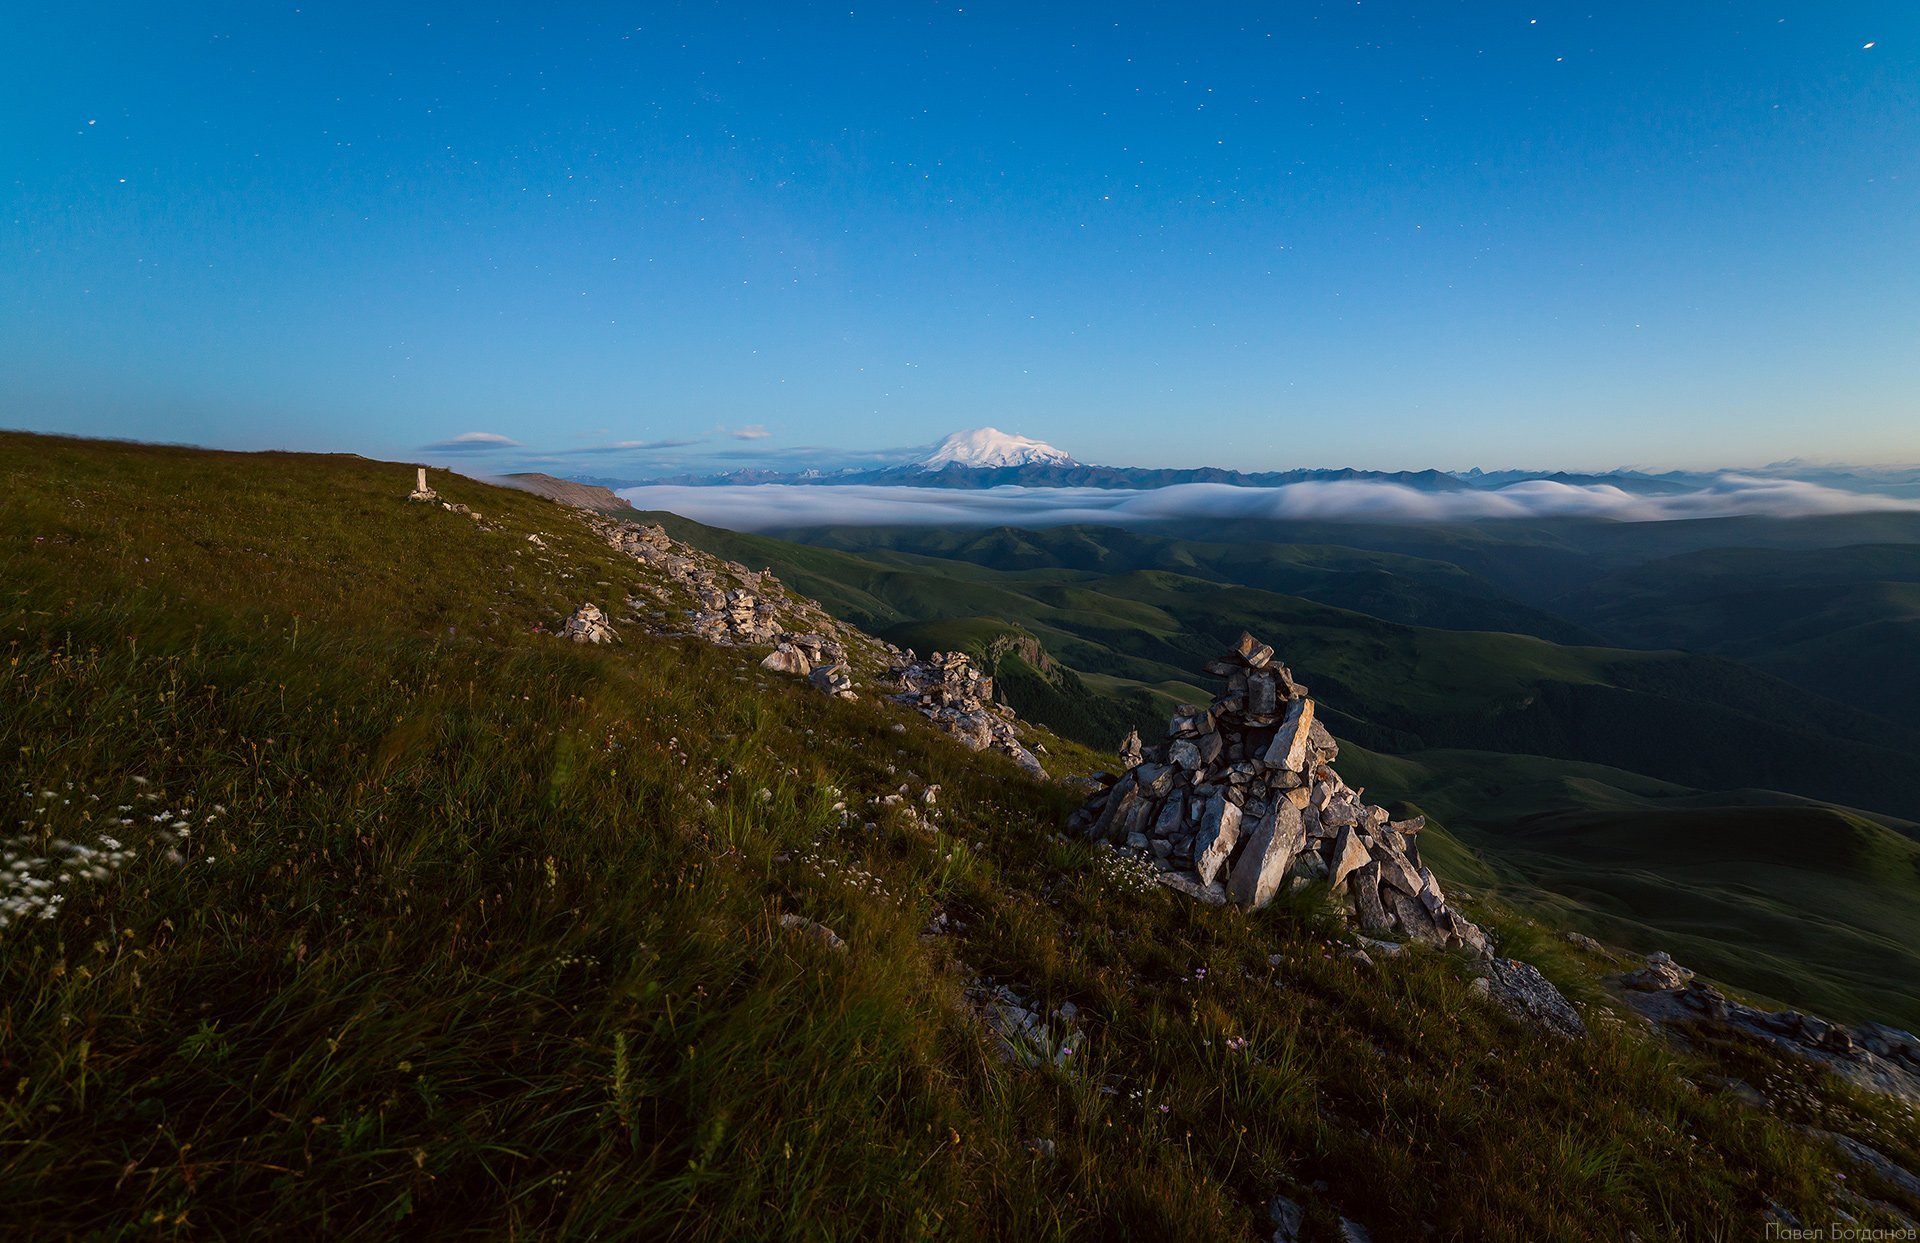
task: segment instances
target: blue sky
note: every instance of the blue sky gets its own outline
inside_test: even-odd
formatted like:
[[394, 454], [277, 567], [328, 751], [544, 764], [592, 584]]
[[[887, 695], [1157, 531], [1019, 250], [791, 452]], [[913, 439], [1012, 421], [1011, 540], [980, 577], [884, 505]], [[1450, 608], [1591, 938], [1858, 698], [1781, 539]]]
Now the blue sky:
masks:
[[[634, 479], [685, 468], [846, 461], [984, 424], [1045, 439], [1088, 461], [1158, 465], [1579, 468], [1749, 465], [1789, 457], [1870, 462], [1920, 460], [1920, 6], [1909, 3], [1513, 5], [1347, 3], [1248, 6], [953, 4], [522, 6], [305, 4], [12, 6], [0, 22], [0, 425], [251, 448], [325, 449]], [[422, 450], [476, 432], [519, 447]]]

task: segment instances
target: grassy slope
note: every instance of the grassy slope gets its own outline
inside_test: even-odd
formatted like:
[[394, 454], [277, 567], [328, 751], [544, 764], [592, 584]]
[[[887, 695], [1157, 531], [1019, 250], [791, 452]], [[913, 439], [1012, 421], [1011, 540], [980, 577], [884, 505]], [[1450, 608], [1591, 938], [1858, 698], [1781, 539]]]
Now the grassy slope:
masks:
[[1643, 646], [1676, 646], [1726, 655], [1828, 695], [1842, 698], [1910, 727], [1920, 725], [1920, 618], [1920, 544], [1878, 544], [1819, 550], [1717, 549], [1656, 560], [1602, 578], [1566, 598], [1563, 604], [1622, 642]]
[[[1520, 1239], [1751, 1234], [1768, 1199], [1821, 1221], [1828, 1156], [1784, 1126], [1682, 1076], [1703, 1074], [1612, 1024], [1577, 1046], [1530, 1034], [1474, 1000], [1445, 959], [1417, 954], [1366, 974], [1328, 954], [1305, 912], [1219, 913], [1105, 876], [1100, 856], [1052, 835], [1073, 798], [870, 703], [842, 704], [758, 673], [751, 655], [632, 635], [624, 649], [579, 649], [534, 631], [635, 572], [546, 502], [449, 478], [434, 482], [503, 529], [402, 500], [410, 471], [348, 459], [222, 454], [0, 437], [0, 746], [13, 762], [17, 853], [119, 831], [134, 857], [107, 879], [68, 881], [59, 916], [0, 929], [0, 1189], [12, 1223], [35, 1235], [390, 1237], [396, 1231], [489, 1237], [1245, 1237], [1276, 1190], [1304, 1199], [1320, 1231], [1341, 1211], [1390, 1236]], [[1018, 1071], [993, 1056], [956, 995], [969, 971], [1081, 1009], [1085, 1038], [1067, 1070]], [[869, 802], [901, 784], [943, 786], [941, 831], [929, 835]], [[1817, 1083], [1799, 1112], [1828, 1126], [1880, 1126], [1872, 1104]], [[779, 929], [782, 911], [824, 919], [849, 940], [844, 956]], [[951, 938], [918, 936], [936, 909], [965, 923]], [[190, 823], [172, 859], [162, 827]]]

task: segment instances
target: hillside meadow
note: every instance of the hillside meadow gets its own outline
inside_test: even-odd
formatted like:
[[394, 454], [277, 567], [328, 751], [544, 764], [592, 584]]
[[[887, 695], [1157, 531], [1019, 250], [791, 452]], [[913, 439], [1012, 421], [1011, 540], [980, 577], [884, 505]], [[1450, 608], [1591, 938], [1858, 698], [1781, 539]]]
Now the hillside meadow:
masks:
[[[1554, 933], [1491, 901], [1472, 911], [1585, 1005], [1592, 1038], [1565, 1042], [1524, 1027], [1471, 994], [1458, 962], [1424, 951], [1356, 966], [1315, 894], [1249, 916], [1195, 906], [1059, 830], [1077, 795], [963, 748], [872, 694], [845, 704], [759, 670], [758, 655], [625, 629], [618, 648], [570, 646], [551, 632], [582, 599], [616, 603], [644, 570], [599, 543], [571, 512], [538, 498], [436, 473], [433, 486], [485, 520], [405, 501], [411, 468], [344, 457], [226, 454], [0, 434], [0, 753], [7, 757], [8, 882], [38, 903], [0, 929], [0, 1196], [27, 1237], [223, 1238], [279, 1231], [328, 1238], [1243, 1238], [1266, 1230], [1271, 1197], [1296, 1199], [1319, 1238], [1349, 1217], [1384, 1239], [1754, 1238], [1770, 1210], [1823, 1221], [1843, 1194], [1830, 1151], [1801, 1127], [1846, 1130], [1913, 1164], [1912, 1117], [1746, 1048], [1676, 1053], [1613, 1012]], [[990, 983], [1012, 989], [1049, 1014], [1074, 1006], [1072, 1055], [1030, 1067], [1001, 1055], [967, 994]], [[1043, 733], [1056, 771], [1089, 770], [1104, 757]], [[1752, 1109], [1728, 1084], [1733, 1070], [1766, 1086], [1775, 1108]], [[782, 924], [788, 914], [833, 928], [844, 951]]]

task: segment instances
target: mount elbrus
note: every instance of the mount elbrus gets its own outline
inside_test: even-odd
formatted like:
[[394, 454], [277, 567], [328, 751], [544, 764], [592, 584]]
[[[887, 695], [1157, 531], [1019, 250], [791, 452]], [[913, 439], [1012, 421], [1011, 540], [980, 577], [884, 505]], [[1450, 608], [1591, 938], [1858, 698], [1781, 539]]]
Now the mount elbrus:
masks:
[[1449, 906], [1432, 872], [1421, 863], [1417, 840], [1425, 818], [1394, 822], [1383, 808], [1366, 804], [1332, 769], [1338, 745], [1315, 714], [1313, 701], [1266, 644], [1244, 633], [1233, 650], [1204, 667], [1227, 684], [1206, 709], [1182, 704], [1170, 723], [1168, 742], [1143, 749], [1135, 733], [1122, 744], [1126, 773], [1090, 798], [1073, 820], [1087, 835], [1151, 854], [1168, 871], [1167, 883], [1205, 901], [1257, 909], [1270, 903], [1281, 885], [1323, 880], [1343, 896], [1363, 931], [1395, 933], [1435, 945], [1487, 950], [1483, 932]]

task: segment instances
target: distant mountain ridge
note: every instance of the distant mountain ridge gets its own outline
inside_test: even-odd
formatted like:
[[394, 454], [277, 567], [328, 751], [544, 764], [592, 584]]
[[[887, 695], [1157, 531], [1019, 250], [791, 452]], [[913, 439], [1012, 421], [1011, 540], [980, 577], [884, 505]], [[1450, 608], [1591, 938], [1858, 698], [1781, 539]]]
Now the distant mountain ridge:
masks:
[[[1495, 489], [1520, 481], [1550, 481], [1575, 486], [1613, 486], [1642, 496], [1686, 492], [1691, 486], [1683, 477], [1627, 472], [1575, 474], [1564, 472], [1518, 472], [1377, 471], [1352, 468], [1299, 468], [1281, 471], [1251, 472], [1215, 467], [1181, 468], [1095, 466], [1068, 459], [985, 466], [948, 462], [935, 466], [922, 462], [876, 468], [782, 473], [759, 468], [709, 475], [684, 474], [645, 482], [681, 486], [720, 486], [773, 483], [799, 485], [857, 485], [978, 490], [1010, 486], [1037, 488], [1089, 488], [1115, 490], [1148, 490], [1201, 482], [1246, 487], [1276, 487], [1295, 483], [1360, 481], [1395, 484], [1422, 492], [1458, 492]], [[594, 479], [611, 487], [637, 486], [640, 481]]]
[[758, 467], [708, 474], [687, 473], [646, 481], [579, 477], [580, 481], [618, 488], [648, 483], [683, 486], [718, 486], [762, 484], [891, 486], [977, 490], [1006, 487], [1148, 490], [1198, 482], [1249, 487], [1275, 487], [1298, 483], [1362, 481], [1394, 484], [1423, 492], [1452, 492], [1499, 488], [1523, 481], [1549, 481], [1575, 486], [1611, 485], [1636, 494], [1675, 493], [1698, 485], [1698, 480], [1681, 474], [1655, 475], [1634, 471], [1571, 473], [1560, 471], [1382, 471], [1351, 468], [1303, 468], [1252, 472], [1220, 467], [1175, 468], [1090, 465], [1043, 441], [986, 427], [952, 433], [921, 458], [905, 463], [827, 471], [815, 469], [787, 472]]

